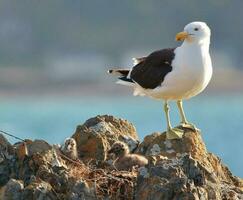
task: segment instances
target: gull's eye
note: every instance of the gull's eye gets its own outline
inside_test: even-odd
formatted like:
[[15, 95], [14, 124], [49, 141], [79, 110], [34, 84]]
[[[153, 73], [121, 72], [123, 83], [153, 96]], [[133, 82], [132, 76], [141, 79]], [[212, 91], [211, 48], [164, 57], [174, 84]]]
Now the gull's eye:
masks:
[[194, 28], [194, 31], [198, 31], [199, 29], [198, 28]]

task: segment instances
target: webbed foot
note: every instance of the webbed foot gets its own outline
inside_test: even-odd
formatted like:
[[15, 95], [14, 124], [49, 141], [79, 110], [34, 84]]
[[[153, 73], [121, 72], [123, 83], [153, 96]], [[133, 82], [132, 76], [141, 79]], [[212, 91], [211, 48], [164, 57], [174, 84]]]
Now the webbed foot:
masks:
[[166, 133], [166, 138], [169, 139], [181, 139], [184, 133], [184, 131], [178, 128], [170, 128], [172, 129], [168, 129]]
[[180, 126], [179, 127], [190, 129], [194, 131], [199, 131], [201, 130], [197, 128], [194, 124], [190, 123], [186, 122], [188, 123], [180, 123]]

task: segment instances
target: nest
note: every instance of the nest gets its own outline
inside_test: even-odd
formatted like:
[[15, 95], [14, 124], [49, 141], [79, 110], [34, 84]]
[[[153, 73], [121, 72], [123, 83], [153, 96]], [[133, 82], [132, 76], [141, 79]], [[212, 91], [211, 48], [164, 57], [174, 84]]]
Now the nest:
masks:
[[70, 169], [69, 176], [77, 180], [82, 180], [86, 182], [88, 186], [94, 190], [95, 195], [97, 199], [104, 199], [106, 198], [115, 200], [120, 199], [129, 200], [134, 199], [136, 179], [137, 175], [137, 170], [135, 169], [131, 171], [122, 171], [112, 170], [108, 168], [99, 168], [93, 165], [89, 164], [84, 164], [75, 160], [75, 163], [69, 161], [68, 168]]
[[119, 171], [109, 171], [102, 169], [94, 169], [90, 174], [90, 179], [94, 181], [95, 185], [96, 191], [95, 191], [98, 198], [99, 199], [104, 199], [104, 197], [109, 197], [109, 199], [133, 199], [134, 195], [134, 186], [136, 178], [135, 172]]

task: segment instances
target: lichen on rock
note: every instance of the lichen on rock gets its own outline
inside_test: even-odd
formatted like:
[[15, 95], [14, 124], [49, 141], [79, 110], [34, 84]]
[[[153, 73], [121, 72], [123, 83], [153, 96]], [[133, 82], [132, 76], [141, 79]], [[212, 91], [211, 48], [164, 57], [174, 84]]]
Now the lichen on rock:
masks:
[[136, 199], [142, 200], [153, 199], [157, 200], [162, 199], [168, 200], [173, 199], [203, 199], [208, 200], [214, 199], [218, 200], [225, 199], [242, 199], [243, 190], [242, 189], [242, 179], [237, 178], [231, 174], [228, 168], [222, 164], [220, 159], [214, 155], [208, 152], [199, 132], [195, 132], [189, 129], [185, 129], [185, 134], [181, 140], [167, 140], [165, 134], [155, 134], [147, 136], [137, 149], [138, 153], [142, 151], [145, 155], [149, 156], [152, 161], [149, 166], [147, 166], [149, 177], [139, 176], [138, 178]]

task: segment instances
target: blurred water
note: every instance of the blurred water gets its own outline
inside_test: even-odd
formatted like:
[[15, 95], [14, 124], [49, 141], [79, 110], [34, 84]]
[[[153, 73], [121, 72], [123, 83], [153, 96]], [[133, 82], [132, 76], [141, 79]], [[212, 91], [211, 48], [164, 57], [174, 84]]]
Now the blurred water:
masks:
[[[157, 131], [162, 131], [166, 129], [166, 124], [161, 102], [151, 100], [147, 98], [125, 97], [113, 97], [99, 98], [93, 97], [87, 98], [88, 97], [75, 100], [66, 98], [47, 100], [43, 99], [39, 100], [35, 99], [10, 100], [0, 102], [0, 129], [16, 134], [20, 137], [34, 139], [38, 138], [47, 140], [51, 143], [60, 143], [67, 137], [71, 136], [75, 132], [76, 125], [81, 124], [89, 118], [101, 114], [108, 114], [127, 119], [135, 125], [141, 139], [147, 134]], [[195, 124], [202, 130], [204, 140], [205, 140], [208, 150], [220, 156], [224, 162], [228, 165], [235, 175], [243, 177], [243, 161], [242, 157], [243, 151], [242, 145], [243, 139], [243, 96], [200, 96], [192, 99], [184, 103], [185, 111], [189, 120]], [[179, 118], [177, 110], [173, 102], [171, 105], [171, 118], [174, 125], [178, 124]], [[17, 142], [11, 138], [7, 138], [12, 142]]]

